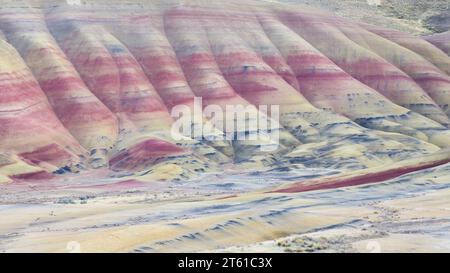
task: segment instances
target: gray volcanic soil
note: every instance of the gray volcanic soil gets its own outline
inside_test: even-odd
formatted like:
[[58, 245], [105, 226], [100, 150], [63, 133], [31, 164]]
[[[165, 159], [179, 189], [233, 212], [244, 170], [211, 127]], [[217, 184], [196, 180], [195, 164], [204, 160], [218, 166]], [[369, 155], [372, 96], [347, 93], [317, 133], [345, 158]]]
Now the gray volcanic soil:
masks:
[[[366, 22], [372, 24], [396, 29], [417, 35], [421, 35], [444, 32], [450, 29], [450, 1], [444, 0], [266, 0], [266, 1], [287, 3], [290, 4], [302, 4], [326, 10], [344, 17]], [[379, 5], [369, 5], [369, 2], [377, 2], [382, 3]]]

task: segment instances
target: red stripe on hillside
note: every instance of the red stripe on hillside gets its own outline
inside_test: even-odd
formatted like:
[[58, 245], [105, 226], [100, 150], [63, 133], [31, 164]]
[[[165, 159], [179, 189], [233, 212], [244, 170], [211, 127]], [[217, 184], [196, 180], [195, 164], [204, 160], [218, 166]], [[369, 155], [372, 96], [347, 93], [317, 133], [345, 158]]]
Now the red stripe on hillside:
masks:
[[273, 192], [284, 193], [288, 193], [303, 192], [317, 190], [329, 189], [352, 186], [381, 182], [394, 178], [398, 177], [402, 175], [421, 170], [434, 167], [448, 163], [450, 159], [446, 159], [438, 161], [417, 166], [403, 167], [384, 171], [376, 173], [371, 173], [360, 175], [354, 177], [348, 178], [336, 178], [326, 182], [320, 182], [320, 180], [310, 180], [309, 182], [317, 181], [317, 183], [315, 184], [304, 185], [304, 183], [309, 181], [300, 182], [286, 188], [273, 191]]

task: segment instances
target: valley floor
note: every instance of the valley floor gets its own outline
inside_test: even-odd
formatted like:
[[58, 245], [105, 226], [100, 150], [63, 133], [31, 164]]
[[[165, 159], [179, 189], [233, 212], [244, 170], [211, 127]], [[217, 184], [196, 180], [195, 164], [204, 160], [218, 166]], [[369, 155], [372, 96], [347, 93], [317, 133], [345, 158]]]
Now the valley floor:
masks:
[[[299, 172], [232, 175], [225, 178], [219, 174], [207, 176], [194, 182], [176, 184], [165, 182], [141, 184], [130, 181], [115, 183], [100, 181], [94, 186], [88, 177], [79, 176], [48, 184], [2, 186], [0, 200], [0, 252], [173, 252], [178, 251], [261, 252], [396, 252], [400, 251], [429, 252], [450, 252], [450, 163], [404, 175], [386, 182], [343, 188], [297, 193], [268, 193], [266, 188], [272, 188], [282, 181], [295, 180], [316, 175], [327, 175], [327, 170], [314, 170]], [[28, 194], [32, 188], [34, 192], [32, 197]]]

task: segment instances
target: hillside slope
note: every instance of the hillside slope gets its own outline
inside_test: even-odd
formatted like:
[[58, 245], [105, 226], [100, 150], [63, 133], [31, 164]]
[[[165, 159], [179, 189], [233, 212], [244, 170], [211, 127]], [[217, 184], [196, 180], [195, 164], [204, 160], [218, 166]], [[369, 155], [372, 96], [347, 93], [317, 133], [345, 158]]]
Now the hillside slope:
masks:
[[[173, 0], [169, 1], [119, 1], [112, 4], [108, 1], [89, 1], [85, 4], [70, 5], [62, 1], [2, 1], [0, 11], [0, 138], [0, 180], [7, 183], [15, 180], [47, 178], [56, 175], [96, 169], [110, 169], [109, 175], [137, 176], [144, 180], [189, 179], [202, 173], [232, 168], [254, 170], [325, 167], [343, 172], [384, 168], [407, 159], [417, 159], [417, 165], [423, 156], [439, 152], [439, 162], [444, 162], [450, 157], [441, 155], [450, 147], [450, 59], [446, 53], [425, 40], [396, 31], [355, 22], [314, 9], [257, 1], [232, 1]], [[278, 149], [269, 151], [260, 148], [272, 145], [276, 138], [271, 132], [265, 141], [237, 140], [175, 139], [170, 129], [174, 119], [169, 113], [178, 104], [194, 109], [194, 97], [202, 97], [204, 106], [249, 105], [280, 106], [280, 116], [276, 130], [280, 134]], [[253, 134], [245, 128], [240, 133]]]

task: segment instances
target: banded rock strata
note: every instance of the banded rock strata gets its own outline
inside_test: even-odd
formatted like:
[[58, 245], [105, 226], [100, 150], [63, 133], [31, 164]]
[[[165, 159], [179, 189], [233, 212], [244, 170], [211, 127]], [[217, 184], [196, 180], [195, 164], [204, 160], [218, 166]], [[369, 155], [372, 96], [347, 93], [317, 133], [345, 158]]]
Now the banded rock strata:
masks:
[[[200, 173], [232, 168], [253, 169], [323, 167], [344, 171], [378, 168], [400, 161], [440, 152], [440, 159], [450, 146], [450, 58], [440, 39], [422, 39], [396, 31], [355, 22], [314, 9], [257, 1], [233, 1], [172, 0], [168, 1], [89, 1], [81, 5], [69, 5], [63, 1], [0, 1], [0, 181], [47, 178], [53, 175], [99, 168], [108, 168], [123, 175], [137, 176], [144, 180], [165, 179], [187, 179]], [[277, 150], [266, 152], [260, 148], [273, 142], [272, 135], [265, 141], [173, 140], [170, 129], [175, 119], [169, 114], [174, 106], [183, 105], [193, 109], [194, 97], [202, 97], [204, 105], [280, 105], [280, 119], [276, 129], [280, 136], [280, 144]], [[200, 116], [200, 122], [207, 124], [208, 120]]]

